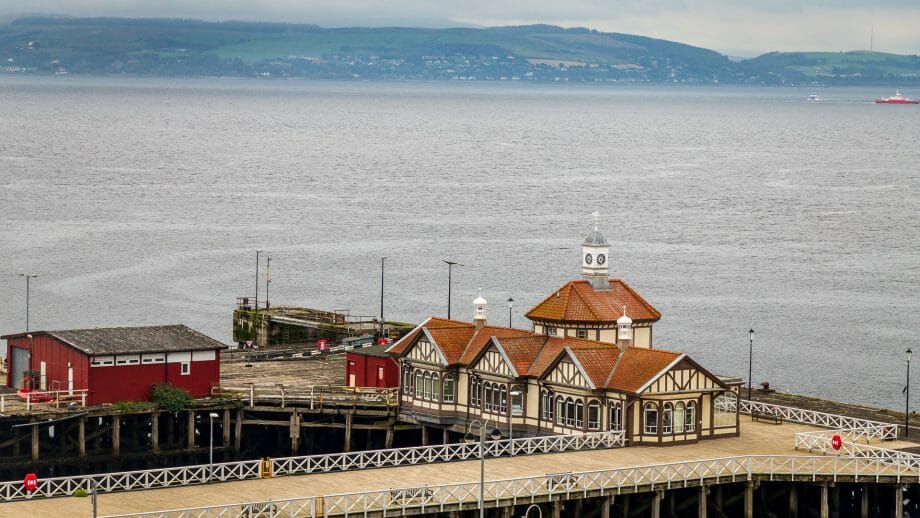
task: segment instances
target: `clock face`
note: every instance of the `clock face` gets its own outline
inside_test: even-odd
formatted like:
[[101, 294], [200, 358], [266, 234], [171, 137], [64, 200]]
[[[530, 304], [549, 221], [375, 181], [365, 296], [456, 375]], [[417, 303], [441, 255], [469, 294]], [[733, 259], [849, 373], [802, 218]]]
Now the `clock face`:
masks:
[[593, 260], [592, 255], [590, 254], [586, 254], [585, 257], [585, 263], [588, 264], [592, 264]]
[[598, 265], [602, 265], [605, 263], [606, 259], [604, 254], [599, 254], [597, 257], [597, 263]]

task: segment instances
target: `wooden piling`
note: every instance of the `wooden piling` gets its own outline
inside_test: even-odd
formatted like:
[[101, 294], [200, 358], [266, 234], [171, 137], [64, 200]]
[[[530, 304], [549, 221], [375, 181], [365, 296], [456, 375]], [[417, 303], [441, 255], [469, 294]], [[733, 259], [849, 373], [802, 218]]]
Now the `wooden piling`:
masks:
[[754, 481], [749, 481], [745, 484], [744, 501], [744, 518], [753, 518], [754, 516], [753, 504], [754, 498]]
[[869, 484], [863, 484], [861, 489], [860, 502], [860, 514], [861, 518], [869, 518]]
[[159, 441], [159, 412], [151, 412], [151, 444], [153, 454], [158, 454], [160, 450]]
[[195, 448], [195, 414], [194, 410], [189, 410], [187, 413], [187, 448], [191, 450]]
[[664, 497], [664, 490], [656, 490], [652, 496], [651, 509], [651, 518], [660, 518], [660, 514], [661, 502]]
[[243, 414], [243, 408], [238, 408], [235, 425], [234, 450], [238, 455], [241, 449], [242, 430]]
[[112, 417], [112, 455], [116, 457], [120, 455], [120, 416], [116, 415]]
[[84, 415], [79, 417], [78, 424], [78, 454], [80, 458], [86, 458], [86, 416]]
[[797, 485], [792, 481], [789, 493], [789, 512], [788, 516], [791, 518], [798, 518], [798, 496]]
[[345, 429], [345, 435], [343, 451], [347, 453], [351, 451], [351, 441], [353, 420], [354, 414], [349, 412], [345, 417], [346, 418]]
[[429, 438], [428, 427], [422, 424], [421, 429], [421, 444], [423, 447], [429, 445]]
[[231, 435], [230, 428], [231, 420], [230, 409], [226, 408], [223, 412], [222, 433], [222, 443], [224, 447], [229, 447], [231, 440]]
[[32, 441], [31, 456], [33, 462], [38, 461], [39, 459], [39, 427], [38, 423], [34, 423], [31, 427], [31, 437]]
[[820, 518], [830, 518], [829, 515], [830, 515], [828, 501], [828, 486], [826, 483], [820, 485]]
[[390, 449], [393, 447], [394, 435], [394, 423], [390, 422], [392, 423], [388, 423], [386, 430], [385, 445], [385, 449]]
[[297, 452], [300, 435], [300, 414], [295, 411], [290, 416], [289, 432], [291, 449], [290, 450], [292, 456], [296, 456]]
[[708, 513], [707, 498], [709, 487], [706, 485], [701, 485], [699, 489], [698, 506], [698, 514], [697, 512], [699, 518], [706, 518]]

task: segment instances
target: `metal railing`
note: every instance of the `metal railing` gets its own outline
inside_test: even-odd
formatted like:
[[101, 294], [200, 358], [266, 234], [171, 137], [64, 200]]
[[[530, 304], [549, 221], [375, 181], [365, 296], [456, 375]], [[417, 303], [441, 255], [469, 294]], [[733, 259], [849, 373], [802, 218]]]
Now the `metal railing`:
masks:
[[308, 406], [311, 410], [328, 405], [341, 406], [370, 406], [392, 408], [398, 407], [399, 397], [398, 388], [375, 388], [332, 386], [286, 387], [280, 384], [259, 386], [253, 385], [242, 387], [213, 387], [212, 397], [241, 400], [251, 407], [258, 403], [285, 406], [293, 404]]
[[[36, 490], [30, 493], [24, 489], [22, 481], [0, 482], [0, 502], [25, 499], [68, 496], [80, 489], [89, 492], [95, 486], [98, 492], [126, 491], [260, 478], [261, 459], [237, 462], [219, 463], [192, 466], [81, 476], [40, 479]], [[314, 473], [341, 471], [467, 460], [478, 458], [479, 444], [456, 443], [452, 444], [323, 455], [302, 456], [272, 459], [272, 476], [304, 475]], [[620, 431], [510, 439], [486, 442], [484, 453], [486, 458], [614, 448], [625, 446], [625, 433]]]
[[51, 409], [56, 409], [73, 404], [81, 408], [85, 408], [88, 392], [87, 388], [78, 390], [60, 390], [36, 391], [27, 393], [24, 398], [15, 393], [0, 395], [0, 413], [13, 413], [39, 411]]
[[851, 417], [779, 405], [747, 400], [740, 400], [740, 412], [748, 415], [755, 414], [775, 416], [787, 421], [818, 426], [838, 430], [854, 430], [861, 429], [882, 440], [895, 440], [898, 436], [898, 425], [894, 424]]
[[[749, 455], [602, 470], [548, 474], [540, 476], [487, 481], [483, 486], [483, 501], [488, 505], [515, 505], [545, 501], [555, 496], [574, 498], [617, 493], [627, 489], [631, 491], [678, 488], [705, 483], [722, 483], [751, 480], [755, 477], [770, 480], [780, 476], [783, 480], [815, 481], [819, 477], [851, 477], [856, 480], [879, 481], [882, 477], [895, 478], [898, 482], [920, 480], [920, 469], [875, 458], [819, 457], [764, 455]], [[480, 482], [459, 483], [383, 489], [373, 491], [337, 494], [288, 500], [259, 502], [129, 514], [120, 516], [136, 518], [155, 518], [225, 516], [249, 516], [240, 512], [248, 509], [263, 509], [261, 516], [364, 516], [368, 513], [381, 513], [385, 516], [401, 515], [412, 509], [413, 514], [477, 508]]]

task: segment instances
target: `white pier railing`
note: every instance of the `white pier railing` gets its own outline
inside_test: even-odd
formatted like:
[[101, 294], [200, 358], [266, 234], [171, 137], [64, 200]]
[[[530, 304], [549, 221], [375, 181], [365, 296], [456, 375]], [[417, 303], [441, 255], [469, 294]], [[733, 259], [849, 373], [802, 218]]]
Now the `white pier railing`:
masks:
[[[759, 479], [770, 480], [779, 477], [785, 480], [813, 481], [824, 477], [845, 477], [868, 482], [894, 479], [899, 482], [920, 482], [920, 469], [878, 458], [851, 458], [836, 456], [807, 457], [803, 456], [752, 455], [718, 458], [666, 464], [657, 464], [605, 470], [548, 474], [541, 476], [488, 481], [483, 484], [483, 500], [489, 505], [517, 505], [544, 501], [555, 496], [570, 498], [619, 493], [626, 491], [680, 488], [703, 483], [723, 483]], [[368, 513], [381, 513], [385, 516], [398, 516], [410, 511], [414, 514], [476, 508], [479, 502], [480, 482], [393, 488], [364, 492], [335, 494], [316, 497], [136, 513], [121, 516], [132, 518], [195, 518], [217, 516], [247, 516], [246, 510], [262, 509], [260, 516], [281, 517], [364, 516]]]
[[859, 429], [875, 438], [886, 440], [895, 440], [898, 436], [898, 425], [894, 424], [851, 417], [779, 405], [747, 400], [740, 400], [740, 412], [749, 415], [757, 414], [778, 417], [791, 422], [806, 424], [837, 430], [854, 430]]
[[[127, 491], [261, 478], [262, 460], [246, 461], [200, 465], [81, 476], [40, 479], [34, 492], [25, 491], [22, 481], [0, 482], [0, 502], [5, 501], [73, 495], [79, 489], [90, 492], [95, 486], [98, 492]], [[292, 457], [271, 459], [272, 471], [271, 476], [302, 475], [321, 472], [340, 471], [466, 460], [478, 458], [479, 444], [457, 443], [453, 444], [334, 454]], [[623, 431], [612, 431], [581, 434], [511, 439], [485, 442], [484, 457], [515, 456], [625, 447], [625, 436]]]

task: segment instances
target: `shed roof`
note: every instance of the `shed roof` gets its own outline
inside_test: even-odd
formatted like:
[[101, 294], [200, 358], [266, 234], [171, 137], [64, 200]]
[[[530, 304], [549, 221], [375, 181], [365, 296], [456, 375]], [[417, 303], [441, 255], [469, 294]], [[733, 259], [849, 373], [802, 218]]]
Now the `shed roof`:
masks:
[[[89, 355], [171, 352], [203, 350], [214, 350], [226, 348], [224, 344], [184, 325], [167, 325], [163, 326], [123, 327], [45, 331], [34, 331], [32, 335], [44, 334], [49, 335]], [[25, 337], [25, 333], [0, 337], [5, 339]]]

